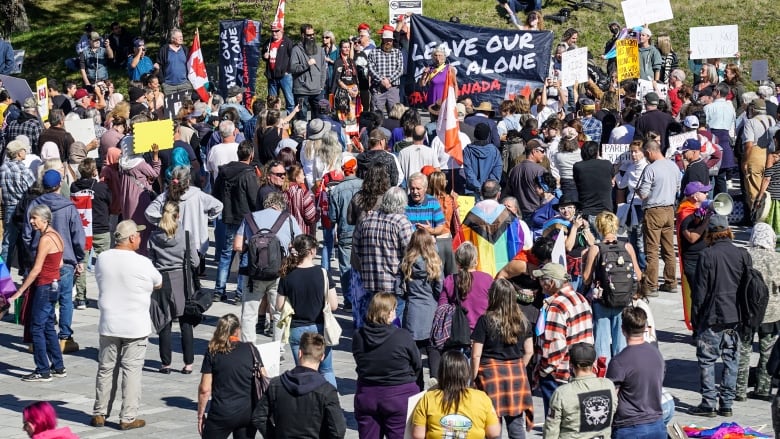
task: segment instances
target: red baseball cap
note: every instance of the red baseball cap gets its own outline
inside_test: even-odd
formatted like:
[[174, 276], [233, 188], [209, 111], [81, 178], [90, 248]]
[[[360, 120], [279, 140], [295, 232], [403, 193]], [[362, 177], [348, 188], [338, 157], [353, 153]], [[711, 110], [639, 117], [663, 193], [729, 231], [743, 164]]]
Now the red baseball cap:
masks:
[[370, 28], [370, 26], [366, 23], [360, 23], [358, 26], [358, 31], [367, 30], [371, 29]]

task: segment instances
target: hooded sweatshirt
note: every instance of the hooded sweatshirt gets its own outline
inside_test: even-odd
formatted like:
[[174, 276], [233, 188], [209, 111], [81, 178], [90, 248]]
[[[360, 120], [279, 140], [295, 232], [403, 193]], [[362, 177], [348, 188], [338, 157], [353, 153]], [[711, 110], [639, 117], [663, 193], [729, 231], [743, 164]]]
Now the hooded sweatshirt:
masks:
[[34, 199], [29, 204], [22, 237], [25, 244], [29, 249], [37, 249], [40, 233], [34, 231], [29, 223], [30, 210], [35, 206], [43, 204], [47, 205], [52, 211], [52, 221], [51, 226], [61, 235], [64, 244], [63, 257], [63, 263], [74, 266], [81, 262], [85, 256], [85, 234], [80, 217], [73, 203], [68, 199], [63, 197], [57, 192], [49, 192]]
[[78, 439], [79, 437], [71, 431], [69, 427], [63, 427], [61, 428], [48, 430], [33, 435], [31, 439]]
[[[290, 62], [290, 72], [293, 77], [293, 93], [296, 95], [317, 95], [321, 93], [325, 86], [327, 78], [327, 67], [324, 52], [320, 49], [313, 55], [306, 54], [303, 44], [299, 42], [292, 50]], [[309, 65], [308, 60], [313, 59], [317, 62], [313, 65]]]
[[463, 167], [466, 178], [466, 193], [470, 194], [479, 193], [483, 183], [489, 179], [497, 181], [501, 181], [502, 168], [503, 162], [497, 147], [489, 143], [482, 145], [478, 143], [474, 143], [467, 146], [463, 151]]
[[212, 192], [213, 196], [220, 200], [224, 206], [222, 220], [224, 224], [239, 225], [246, 214], [264, 208], [257, 205], [258, 181], [252, 165], [238, 161], [234, 161], [226, 164], [221, 167]]
[[92, 202], [92, 231], [93, 235], [109, 233], [110, 229], [109, 224], [109, 208], [112, 203], [112, 197], [107, 185], [92, 178], [82, 178], [71, 184], [70, 190], [71, 194], [84, 190], [91, 190], [95, 193]]
[[420, 354], [410, 333], [393, 325], [379, 325], [371, 323], [367, 323], [354, 334], [352, 349], [356, 364], [356, 369], [359, 383], [372, 386], [391, 386], [415, 382], [418, 373], [422, 367]]
[[265, 395], [257, 405], [252, 417], [252, 422], [263, 437], [281, 439], [291, 438], [300, 439], [312, 439], [343, 438], [346, 432], [346, 422], [339, 403], [337, 390], [323, 378], [317, 370], [302, 366], [298, 366], [277, 377], [273, 378]]
[[[182, 227], [190, 233], [190, 238], [193, 245], [203, 256], [206, 252], [209, 244], [208, 221], [215, 218], [223, 211], [223, 203], [196, 187], [190, 186], [182, 196], [179, 205], [179, 216]], [[164, 205], [168, 198], [167, 191], [154, 199], [144, 212], [147, 221], [156, 225], [161, 220]]]

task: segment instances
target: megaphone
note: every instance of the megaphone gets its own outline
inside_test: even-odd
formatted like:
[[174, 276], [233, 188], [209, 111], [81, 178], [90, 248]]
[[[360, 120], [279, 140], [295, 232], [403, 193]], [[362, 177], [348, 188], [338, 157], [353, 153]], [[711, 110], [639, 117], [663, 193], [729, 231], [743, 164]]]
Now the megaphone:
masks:
[[727, 192], [722, 192], [715, 196], [708, 207], [710, 209], [719, 215], [728, 216], [732, 212], [734, 204], [731, 196]]

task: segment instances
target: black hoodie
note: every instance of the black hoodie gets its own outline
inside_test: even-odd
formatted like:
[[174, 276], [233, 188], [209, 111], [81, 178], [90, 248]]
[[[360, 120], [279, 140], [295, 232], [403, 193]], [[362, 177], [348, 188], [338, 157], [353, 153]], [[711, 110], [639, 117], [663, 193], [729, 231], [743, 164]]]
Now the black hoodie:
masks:
[[221, 166], [211, 194], [223, 203], [222, 221], [226, 224], [236, 225], [240, 224], [246, 214], [263, 208], [256, 205], [258, 189], [257, 178], [252, 165], [235, 161]]
[[379, 325], [367, 323], [354, 334], [352, 348], [353, 355], [355, 359], [358, 382], [368, 385], [381, 386], [390, 386], [415, 382], [422, 367], [421, 357], [410, 332], [392, 325]]
[[302, 439], [343, 438], [346, 432], [346, 425], [344, 415], [339, 403], [337, 390], [323, 378], [317, 370], [302, 366], [298, 366], [271, 380], [269, 387], [253, 413], [252, 422], [264, 438], [284, 439], [289, 438]]
[[70, 191], [72, 195], [81, 190], [91, 190], [95, 193], [92, 202], [92, 231], [93, 235], [108, 233], [110, 232], [109, 221], [109, 208], [111, 203], [112, 195], [107, 185], [92, 178], [81, 178], [71, 184]]

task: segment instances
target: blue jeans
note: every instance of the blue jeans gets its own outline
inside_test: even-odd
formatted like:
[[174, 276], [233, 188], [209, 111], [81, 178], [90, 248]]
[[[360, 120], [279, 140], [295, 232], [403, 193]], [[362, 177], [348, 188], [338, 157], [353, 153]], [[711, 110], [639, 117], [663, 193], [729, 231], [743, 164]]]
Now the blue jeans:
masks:
[[2, 252], [0, 255], [9, 267], [10, 270], [10, 265], [8, 256], [13, 253], [19, 233], [19, 231], [12, 219], [15, 208], [15, 206], [9, 206], [4, 215], [4, 226], [2, 240]]
[[[231, 265], [236, 253], [233, 249], [233, 241], [239, 225], [225, 224], [219, 219], [216, 220], [215, 227], [215, 259], [217, 259], [218, 268], [215, 286], [215, 293], [225, 297], [225, 291]], [[236, 292], [227, 294], [227, 299], [239, 298], [243, 298], [243, 288], [245, 284], [246, 277], [242, 275], [238, 275]], [[240, 258], [244, 256], [239, 255]]]
[[667, 432], [662, 418], [654, 422], [624, 427], [613, 429], [612, 439], [667, 439]]
[[336, 247], [336, 252], [339, 268], [341, 285], [341, 289], [345, 304], [349, 302], [349, 291], [351, 279], [351, 266], [350, 261], [352, 246], [351, 239], [340, 239]]
[[55, 315], [54, 306], [60, 295], [60, 291], [52, 291], [51, 284], [36, 286], [32, 298], [32, 315], [31, 332], [34, 351], [35, 373], [48, 374], [52, 366], [56, 369], [62, 369], [64, 365], [57, 334], [54, 328]]
[[[715, 409], [718, 401], [721, 408], [730, 409], [736, 394], [736, 383], [738, 368], [740, 341], [737, 331], [733, 329], [718, 329], [708, 328], [699, 332], [697, 340], [697, 357], [700, 370], [700, 376], [702, 399], [701, 406]], [[723, 360], [723, 368], [719, 390], [715, 384], [715, 364], [719, 357]]]
[[637, 214], [637, 222], [629, 228], [628, 235], [629, 241], [634, 248], [639, 268], [643, 271], [645, 271], [647, 264], [644, 242], [644, 235], [642, 231], [642, 224], [644, 212], [640, 207], [634, 207]]
[[[295, 366], [299, 365], [298, 353], [302, 335], [307, 332], [313, 332], [323, 334], [323, 326], [318, 324], [319, 325], [310, 325], [290, 328], [289, 342], [292, 353]], [[332, 361], [332, 351], [331, 347], [326, 347], [325, 352], [325, 356], [320, 365], [318, 371], [324, 378], [336, 388], [337, 386]]]
[[329, 274], [331, 267], [331, 259], [334, 252], [334, 228], [329, 228], [323, 227], [323, 246], [321, 254], [321, 265]]
[[592, 301], [593, 321], [593, 326], [595, 342], [595, 348], [597, 357], [606, 357], [607, 362], [626, 347], [626, 341], [621, 329], [622, 319], [622, 308], [611, 308], [606, 306], [599, 300]]
[[[59, 339], [68, 339], [72, 337], [73, 333], [71, 326], [72, 322], [73, 306], [73, 297], [74, 277], [75, 267], [65, 264], [60, 269], [60, 274], [59, 305], [60, 309], [59, 318]], [[82, 276], [87, 275], [83, 272]]]
[[295, 104], [292, 89], [292, 75], [288, 73], [279, 79], [268, 79], [268, 96], [278, 96], [280, 87], [285, 100], [286, 110], [288, 114], [293, 111]]
[[552, 396], [555, 391], [561, 384], [555, 380], [551, 374], [539, 380], [539, 388], [542, 395], [545, 417], [549, 412], [549, 404]]
[[396, 296], [397, 302], [396, 312], [396, 316], [398, 323], [399, 328], [402, 328], [403, 322], [404, 313], [406, 306], [406, 299], [400, 296]]

